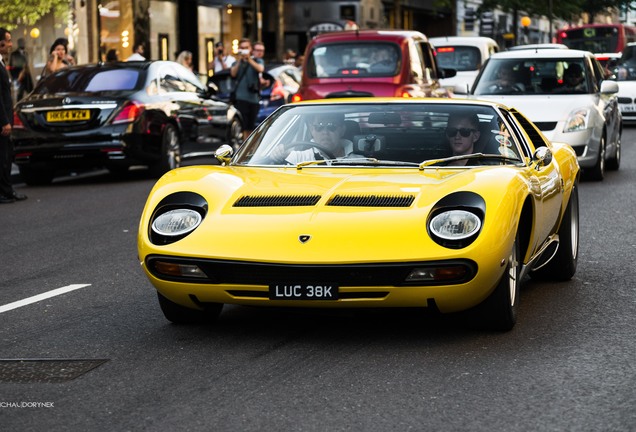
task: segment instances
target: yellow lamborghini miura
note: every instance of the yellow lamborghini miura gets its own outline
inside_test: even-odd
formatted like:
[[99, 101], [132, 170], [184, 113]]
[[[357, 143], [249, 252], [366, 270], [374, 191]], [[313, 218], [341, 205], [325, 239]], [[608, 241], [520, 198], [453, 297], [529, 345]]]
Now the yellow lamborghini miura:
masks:
[[576, 154], [569, 145], [548, 142], [538, 129], [519, 112], [494, 103], [467, 100], [381, 99], [317, 100], [281, 107], [257, 128], [235, 154], [229, 145], [217, 150], [218, 165], [184, 167], [170, 171], [157, 182], [149, 196], [139, 224], [138, 250], [141, 267], [158, 292], [159, 303], [166, 318], [175, 323], [214, 321], [225, 304], [334, 308], [377, 307], [410, 307], [445, 313], [472, 310], [489, 329], [510, 330], [516, 323], [520, 283], [525, 276], [563, 280], [573, 277], [577, 264], [579, 221], [578, 189], [579, 171]]

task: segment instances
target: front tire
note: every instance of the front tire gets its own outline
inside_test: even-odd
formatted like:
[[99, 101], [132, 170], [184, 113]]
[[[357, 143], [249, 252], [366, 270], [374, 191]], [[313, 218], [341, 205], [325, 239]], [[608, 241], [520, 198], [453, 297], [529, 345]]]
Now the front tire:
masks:
[[590, 170], [589, 176], [592, 180], [597, 181], [601, 181], [604, 179], [605, 171], [606, 144], [606, 143], [604, 134], [600, 142], [599, 147], [599, 151], [598, 158], [594, 167]]
[[185, 307], [171, 301], [158, 292], [157, 293], [160, 307], [166, 319], [176, 324], [211, 324], [217, 320], [223, 308], [223, 304], [221, 303], [206, 304], [206, 309], [202, 311]]
[[574, 275], [576, 271], [578, 260], [579, 232], [579, 211], [578, 188], [575, 187], [572, 192], [558, 232], [559, 238], [559, 243], [557, 251], [553, 258], [544, 266], [530, 274], [533, 279], [564, 281], [570, 280]]
[[518, 311], [520, 288], [520, 273], [521, 268], [519, 239], [517, 234], [509, 255], [507, 259], [507, 265], [502, 277], [497, 286], [490, 296], [481, 304], [476, 309], [477, 314], [476, 318], [478, 327], [490, 330], [499, 331], [508, 331], [512, 329], [516, 323]]

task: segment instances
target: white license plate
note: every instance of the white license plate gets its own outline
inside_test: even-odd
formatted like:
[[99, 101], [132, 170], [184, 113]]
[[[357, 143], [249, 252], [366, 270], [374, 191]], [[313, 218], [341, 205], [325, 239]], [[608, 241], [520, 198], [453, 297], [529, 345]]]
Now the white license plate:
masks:
[[331, 284], [272, 284], [269, 288], [269, 298], [272, 300], [337, 300], [339, 291], [337, 285]]
[[634, 104], [623, 104], [625, 105], [620, 105], [620, 110], [624, 112], [636, 112], [636, 105]]

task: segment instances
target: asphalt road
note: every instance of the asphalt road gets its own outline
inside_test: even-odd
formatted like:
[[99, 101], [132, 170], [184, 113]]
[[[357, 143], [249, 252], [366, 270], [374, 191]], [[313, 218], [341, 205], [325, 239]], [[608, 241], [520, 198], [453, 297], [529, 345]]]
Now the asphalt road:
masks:
[[[600, 183], [582, 182], [580, 189], [581, 213], [581, 245], [578, 272], [571, 282], [556, 284], [529, 282], [522, 292], [519, 323], [511, 333], [476, 331], [451, 318], [423, 320], [420, 314], [398, 311], [345, 312], [259, 309], [227, 305], [216, 327], [175, 326], [166, 321], [159, 309], [153, 288], [143, 275], [136, 258], [136, 231], [144, 201], [154, 182], [141, 170], [119, 179], [102, 172], [60, 179], [48, 187], [16, 186], [29, 200], [0, 207], [0, 429], [8, 431], [344, 431], [633, 431], [636, 427], [636, 277], [632, 271], [635, 246], [636, 129], [626, 129], [623, 135], [623, 166]], [[61, 288], [69, 292], [8, 310], [7, 305]]]

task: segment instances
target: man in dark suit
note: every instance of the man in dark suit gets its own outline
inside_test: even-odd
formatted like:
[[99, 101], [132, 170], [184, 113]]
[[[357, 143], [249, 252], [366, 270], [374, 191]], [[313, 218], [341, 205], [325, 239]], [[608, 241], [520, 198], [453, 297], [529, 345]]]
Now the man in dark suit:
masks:
[[12, 41], [10, 32], [4, 28], [0, 28], [0, 125], [1, 129], [0, 134], [0, 204], [7, 203], [12, 203], [18, 200], [23, 200], [27, 198], [25, 195], [15, 192], [11, 183], [11, 169], [13, 161], [14, 153], [13, 145], [11, 139], [11, 133], [13, 122], [13, 104], [11, 92], [11, 84], [5, 62], [9, 62], [9, 58], [12, 48]]

